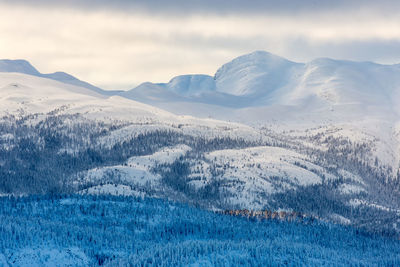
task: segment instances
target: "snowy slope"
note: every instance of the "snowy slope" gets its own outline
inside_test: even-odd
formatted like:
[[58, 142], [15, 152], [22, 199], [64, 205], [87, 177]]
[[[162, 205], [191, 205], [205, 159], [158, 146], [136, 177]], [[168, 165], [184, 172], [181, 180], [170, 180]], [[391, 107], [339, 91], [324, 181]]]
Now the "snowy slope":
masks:
[[31, 65], [28, 61], [24, 60], [10, 60], [4, 59], [0, 61], [0, 72], [12, 72], [26, 74], [46, 78], [73, 85], [90, 89], [98, 93], [106, 95], [113, 95], [119, 93], [119, 91], [107, 91], [80, 80], [75, 77], [64, 72], [57, 72], [46, 74], [41, 73]]
[[[216, 84], [213, 77], [205, 75], [183, 75], [175, 77], [168, 83], [163, 83], [155, 84], [147, 82], [142, 84], [135, 88], [129, 91], [121, 93], [119, 95], [138, 101], [154, 105], [169, 110], [176, 114], [208, 117], [198, 113], [200, 108], [210, 106], [212, 110], [235, 107], [245, 107], [248, 100], [242, 97], [216, 91]], [[189, 108], [181, 107], [187, 105]], [[194, 113], [190, 113], [192, 109]]]
[[267, 106], [280, 104], [287, 105], [316, 104], [315, 102], [322, 104], [339, 105], [354, 105], [359, 104], [371, 106], [390, 107], [398, 112], [400, 80], [400, 69], [398, 65], [382, 65], [369, 62], [357, 62], [320, 58], [307, 63], [295, 63], [266, 52], [257, 51], [253, 53], [239, 57], [221, 67], [215, 74], [217, 90], [228, 94], [261, 97], [262, 101], [256, 102], [257, 105]]
[[[167, 147], [160, 150], [151, 155], [141, 156], [137, 156], [129, 158], [126, 163], [119, 165], [102, 168], [97, 168], [89, 170], [83, 173], [82, 179], [74, 181], [74, 185], [85, 184], [96, 184], [80, 191], [83, 194], [100, 194], [123, 195], [127, 195], [146, 196], [144, 189], [153, 188], [162, 188], [163, 186], [161, 182], [162, 177], [158, 174], [151, 171], [158, 164], [172, 163], [180, 157], [185, 155], [191, 148], [184, 145], [180, 145], [173, 147]], [[114, 177], [113, 179], [103, 179], [106, 177], [110, 177]], [[115, 177], [118, 176], [118, 181]]]
[[164, 125], [168, 127], [178, 128], [188, 133], [196, 133], [198, 127], [199, 132], [206, 135], [208, 134], [212, 135], [213, 129], [216, 135], [219, 128], [230, 129], [223, 134], [230, 132], [240, 135], [242, 130], [246, 135], [250, 132], [256, 132], [250, 127], [235, 123], [230, 123], [208, 119], [199, 119], [188, 116], [178, 116], [157, 108], [118, 96], [107, 97], [97, 93], [89, 89], [66, 84], [56, 81], [18, 73], [0, 73], [0, 111], [2, 115], [7, 114], [29, 114], [40, 113], [44, 114], [55, 110], [57, 114], [72, 114], [79, 113], [88, 118], [104, 120], [125, 120], [130, 122], [151, 124]]
[[179, 76], [174, 78], [166, 85], [169, 90], [174, 92], [180, 95], [189, 96], [194, 96], [199, 95], [206, 92], [211, 92], [215, 91], [215, 83], [212, 77], [205, 75], [185, 75]]
[[[150, 91], [152, 87], [155, 88], [159, 88], [160, 91], [156, 93], [160, 93], [163, 91], [175, 94], [176, 96], [187, 97], [191, 97], [198, 96], [204, 93], [211, 92], [215, 92], [215, 83], [214, 79], [210, 76], [206, 75], [184, 75], [175, 77], [168, 83], [158, 83], [160, 84], [145, 83], [139, 86], [134, 90], [129, 93], [137, 93], [134, 91], [139, 91], [144, 90], [141, 88], [145, 88], [149, 87]], [[145, 93], [144, 91], [141, 93]]]
[[257, 51], [250, 54], [241, 56], [224, 65], [216, 71], [215, 78], [218, 91], [234, 95], [258, 97], [267, 97], [273, 95], [275, 91], [289, 83], [292, 78], [293, 74], [297, 69], [302, 67], [302, 64], [295, 63], [269, 53], [261, 51]]

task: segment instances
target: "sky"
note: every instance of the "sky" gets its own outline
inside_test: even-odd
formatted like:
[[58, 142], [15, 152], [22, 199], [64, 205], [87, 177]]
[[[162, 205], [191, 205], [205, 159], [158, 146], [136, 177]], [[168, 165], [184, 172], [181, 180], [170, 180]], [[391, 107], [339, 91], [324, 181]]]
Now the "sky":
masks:
[[262, 0], [172, 0], [168, 1], [154, 0], [17, 0], [0, 0], [0, 59], [26, 59], [42, 73], [64, 71], [104, 89], [130, 89], [144, 82], [167, 82], [175, 76], [185, 74], [206, 74], [213, 75], [220, 66], [238, 56], [258, 50], [264, 50], [297, 62], [307, 62], [319, 57], [365, 61], [372, 61], [384, 64], [400, 63], [400, 1], [380, 0], [336, 0], [282, 0], [278, 1]]

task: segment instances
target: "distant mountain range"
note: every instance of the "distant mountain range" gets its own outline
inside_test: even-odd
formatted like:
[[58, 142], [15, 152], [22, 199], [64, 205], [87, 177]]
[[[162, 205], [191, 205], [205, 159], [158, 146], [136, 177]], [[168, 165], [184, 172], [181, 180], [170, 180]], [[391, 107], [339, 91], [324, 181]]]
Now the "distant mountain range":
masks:
[[91, 85], [65, 73], [42, 74], [25, 60], [0, 60], [0, 195], [21, 195], [55, 193], [138, 195], [162, 198], [193, 204], [208, 209], [259, 209], [296, 211], [329, 221], [361, 227], [374, 232], [399, 235], [400, 197], [400, 66], [326, 59], [317, 59], [307, 63], [296, 63], [266, 52], [259, 51], [237, 58], [222, 66], [214, 76], [202, 75], [186, 75], [175, 77], [169, 83], [157, 84], [146, 82], [129, 91], [106, 91]]
[[[187, 75], [177, 76], [167, 83], [154, 83], [146, 82], [128, 91], [107, 91], [80, 80], [64, 72], [57, 72], [49, 74], [41, 74], [28, 62], [24, 60], [0, 60], [0, 72], [16, 72], [51, 79], [65, 83], [90, 89], [104, 95], [117, 95], [156, 106], [177, 114], [201, 117], [212, 117], [239, 121], [243, 123], [257, 121], [267, 121], [271, 119], [248, 115], [260, 111], [265, 112], [265, 108], [286, 109], [290, 112], [302, 109], [304, 113], [338, 110], [338, 115], [343, 115], [343, 120], [348, 120], [349, 111], [356, 112], [361, 115], [390, 117], [394, 120], [398, 119], [400, 111], [400, 65], [382, 65], [370, 62], [357, 62], [320, 58], [307, 63], [296, 63], [263, 51], [257, 51], [250, 54], [244, 55], [237, 58], [219, 68], [214, 76], [204, 75]], [[230, 115], [226, 114], [226, 110], [231, 110]], [[294, 114], [285, 114], [292, 118]], [[247, 116], [247, 121], [241, 117]], [[341, 110], [344, 114], [339, 114]]]
[[[358, 62], [334, 60], [325, 58], [317, 59], [305, 64], [292, 62], [266, 52], [259, 51], [237, 58], [219, 68], [213, 77], [205, 75], [187, 75], [175, 77], [167, 84], [146, 83], [120, 95], [163, 108], [174, 113], [233, 120], [245, 123], [256, 121], [266, 122], [270, 120], [267, 108], [273, 107], [278, 110], [284, 109], [288, 111], [281, 117], [293, 117], [297, 120], [299, 108], [302, 114], [328, 112], [330, 117], [333, 111], [344, 120], [348, 121], [351, 117], [349, 113], [357, 112], [359, 116], [379, 116], [390, 117], [395, 120], [399, 117], [400, 105], [400, 65], [382, 65], [369, 62]], [[253, 116], [258, 113], [262, 113], [264, 117], [258, 116]]]

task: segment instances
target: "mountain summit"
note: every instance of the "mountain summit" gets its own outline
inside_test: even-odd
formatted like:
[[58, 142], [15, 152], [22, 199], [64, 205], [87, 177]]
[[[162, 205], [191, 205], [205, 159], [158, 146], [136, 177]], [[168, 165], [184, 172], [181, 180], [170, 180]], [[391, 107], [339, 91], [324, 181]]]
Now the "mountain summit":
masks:
[[225, 64], [216, 71], [215, 78], [218, 90], [218, 91], [234, 95], [241, 96], [245, 95], [250, 96], [264, 96], [272, 92], [286, 82], [294, 68], [302, 66], [302, 64], [298, 64], [264, 51], [257, 51], [252, 53], [238, 57], [230, 62]]
[[30, 75], [39, 76], [42, 74], [36, 70], [28, 61], [24, 60], [15, 60], [3, 59], [5, 60], [0, 60], [0, 72], [14, 72], [26, 74]]

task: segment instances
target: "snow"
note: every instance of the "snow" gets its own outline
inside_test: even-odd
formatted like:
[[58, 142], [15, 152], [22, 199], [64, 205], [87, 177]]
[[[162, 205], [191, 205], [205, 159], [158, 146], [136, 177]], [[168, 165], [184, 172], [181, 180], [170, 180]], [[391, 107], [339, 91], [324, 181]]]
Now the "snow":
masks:
[[362, 205], [371, 207], [385, 211], [390, 212], [394, 211], [395, 212], [399, 215], [400, 215], [400, 209], [392, 209], [392, 208], [381, 205], [374, 203], [372, 203], [368, 201], [360, 199], [352, 199], [348, 201], [349, 205], [356, 207]]
[[9, 133], [5, 134], [3, 134], [0, 136], [0, 140], [4, 141], [8, 141], [14, 139], [14, 135]]
[[[209, 118], [201, 119], [190, 116], [179, 116], [152, 106], [117, 96], [106, 97], [90, 90], [38, 77], [17, 73], [0, 73], [0, 111], [4, 114], [24, 114], [39, 113], [43, 114], [28, 122], [34, 124], [47, 117], [43, 113], [52, 111], [58, 114], [80, 114], [87, 119], [106, 122], [122, 126], [117, 130], [111, 131], [99, 140], [99, 145], [109, 147], [144, 133], [161, 130], [172, 131], [186, 135], [208, 138], [222, 137], [241, 138], [250, 141], [270, 140], [269, 135], [256, 127], [234, 122], [221, 121]], [[212, 152], [205, 155], [206, 161], [198, 161], [192, 162], [191, 184], [196, 188], [201, 188], [212, 181], [213, 177], [210, 169], [214, 166], [224, 172], [223, 177], [227, 191], [233, 194], [231, 202], [249, 207], [259, 205], [258, 194], [271, 194], [300, 185], [304, 186], [321, 183], [321, 174], [330, 179], [335, 179], [321, 167], [316, 165], [306, 156], [291, 149], [264, 146], [255, 148], [226, 150]], [[87, 184], [86, 192], [96, 194], [135, 194], [147, 188], [160, 188], [160, 176], [151, 172], [152, 167], [162, 163], [171, 163], [190, 150], [185, 146], [179, 146], [158, 151], [152, 155], [130, 158], [125, 164], [92, 169], [83, 173], [77, 184]], [[284, 120], [282, 124], [287, 123], [287, 128], [296, 130], [285, 135], [306, 145], [320, 149], [326, 149], [323, 145], [319, 147], [312, 141], [304, 140], [304, 136], [320, 134], [333, 137], [350, 136], [352, 141], [371, 142], [387, 147], [394, 141], [389, 138], [385, 139], [386, 144], [376, 142], [374, 135], [367, 132], [362, 126], [346, 124], [341, 124], [323, 128], [312, 127], [317, 130], [307, 131], [313, 122], [303, 128]], [[363, 188], [358, 188], [354, 185], [343, 185], [342, 193], [361, 192]], [[269, 130], [278, 132], [279, 126], [279, 120], [270, 125]], [[390, 159], [390, 151], [377, 150], [382, 156]], [[59, 152], [76, 153], [74, 148], [60, 150]], [[67, 124], [79, 123], [79, 120], [65, 120]], [[11, 141], [11, 135], [1, 137]], [[195, 82], [196, 78], [189, 81]], [[203, 177], [200, 181], [197, 177]]]
[[79, 193], [83, 194], [96, 195], [105, 195], [124, 196], [139, 196], [143, 197], [145, 193], [132, 190], [129, 186], [118, 184], [107, 184], [103, 185], [97, 185], [81, 191]]
[[[235, 111], [244, 108], [252, 108], [276, 106], [286, 106], [290, 109], [306, 106], [305, 112], [321, 108], [329, 114], [336, 113], [337, 109], [346, 109], [353, 108], [363, 111], [376, 107], [388, 107], [393, 111], [400, 111], [397, 107], [400, 99], [400, 93], [396, 90], [400, 87], [399, 68], [393, 65], [382, 65], [365, 62], [342, 61], [322, 58], [314, 60], [308, 63], [295, 63], [262, 50], [238, 57], [217, 70], [213, 80], [210, 76], [202, 75], [187, 75], [175, 77], [167, 84], [156, 84], [146, 83], [124, 94], [128, 98], [146, 100], [151, 104], [160, 105], [168, 109], [163, 103], [168, 102], [189, 102], [194, 105], [193, 109], [201, 109], [205, 103], [220, 107], [227, 107], [225, 103], [232, 103], [231, 108]], [[217, 101], [207, 100], [203, 98], [187, 98], [187, 96], [195, 96], [208, 91]], [[169, 110], [175, 113], [173, 109], [180, 107], [172, 106]], [[218, 107], [215, 116], [219, 116]], [[158, 98], [152, 102], [150, 98]], [[234, 114], [230, 119], [235, 119]], [[254, 121], [254, 116], [249, 118]]]
[[[308, 185], [319, 184], [323, 181], [316, 171], [327, 177], [331, 177], [324, 169], [309, 162], [306, 156], [297, 153], [283, 148], [263, 146], [243, 149], [236, 149], [218, 150], [205, 154], [205, 160], [195, 160], [191, 162], [191, 179], [190, 184], [198, 189], [213, 181], [214, 179], [218, 179], [222, 181], [225, 189], [231, 193], [230, 203], [253, 209], [262, 209], [266, 203], [260, 204], [259, 194], [271, 194], [281, 192], [286, 189], [294, 189], [299, 185]], [[219, 177], [215, 177], [213, 169], [214, 168], [221, 173]], [[200, 176], [202, 179], [195, 179]]]
[[[278, 132], [283, 129], [299, 131], [296, 138], [309, 134], [304, 131], [322, 126], [325, 135], [332, 129], [337, 129], [336, 133], [329, 133], [333, 137], [345, 137], [354, 142], [367, 143], [373, 147], [371, 162], [377, 157], [383, 165], [392, 166], [396, 170], [400, 160], [399, 110], [400, 104], [400, 69], [394, 65], [382, 65], [366, 62], [342, 61], [322, 58], [306, 63], [295, 63], [266, 52], [259, 51], [237, 58], [221, 67], [213, 77], [205, 75], [184, 75], [173, 78], [169, 83], [161, 84], [145, 83], [130, 91], [109, 97], [99, 91], [88, 87], [84, 88], [64, 83], [71, 76], [60, 72], [54, 74], [61, 82], [43, 78], [27, 61], [0, 61], [0, 71], [12, 71], [21, 73], [0, 72], [0, 114], [17, 114], [43, 113], [56, 111], [60, 114], [82, 113], [86, 118], [112, 122], [117, 120], [131, 124], [104, 137], [101, 143], [108, 146], [139, 134], [160, 129], [176, 131], [181, 133], [211, 138], [219, 136], [244, 137], [249, 140], [259, 140], [264, 137], [257, 130], [266, 127]], [[127, 99], [127, 98], [139, 100], [158, 108]], [[315, 146], [315, 143], [304, 141], [304, 145]]]
[[333, 214], [330, 216], [332, 221], [335, 222], [345, 225], [347, 225], [351, 224], [351, 220], [349, 220], [349, 219], [342, 216], [338, 214]]
[[26, 248], [11, 252], [8, 261], [12, 266], [29, 267], [35, 267], [68, 266], [86, 266], [90, 265], [90, 261], [83, 251], [78, 248], [69, 248], [61, 250], [57, 249], [51, 249], [43, 247], [39, 248]]
[[267, 96], [273, 94], [275, 90], [282, 86], [285, 81], [284, 79], [294, 67], [301, 66], [301, 65], [263, 51], [257, 51], [250, 54], [244, 55], [239, 57], [224, 65], [216, 71], [215, 78], [218, 91], [238, 96], [248, 95]]
[[12, 72], [26, 74], [58, 81], [64, 83], [89, 89], [101, 94], [108, 95], [117, 93], [117, 91], [106, 91], [92, 85], [86, 82], [80, 80], [75, 77], [64, 72], [58, 72], [47, 74], [43, 74], [33, 67], [28, 61], [24, 60], [0, 60], [0, 72]]
[[[199, 189], [216, 179], [224, 180], [224, 186], [232, 195], [230, 202], [244, 207], [263, 208], [258, 199], [259, 194], [272, 194], [301, 185], [304, 186], [322, 183], [320, 175], [324, 175], [327, 179], [337, 179], [322, 168], [314, 164], [304, 155], [283, 148], [263, 146], [254, 148], [218, 150], [204, 154], [204, 159], [194, 159], [190, 161], [191, 174], [189, 176], [189, 184]], [[84, 173], [84, 179], [75, 182], [79, 184], [90, 183], [100, 183], [86, 189], [81, 193], [100, 194], [111, 194], [138, 195], [138, 189], [146, 190], [150, 188], [160, 189], [160, 181], [161, 177], [157, 174], [152, 173], [151, 169], [160, 164], [171, 164], [192, 149], [184, 144], [172, 147], [166, 147], [150, 155], [133, 157], [129, 158], [125, 164], [92, 169]], [[216, 178], [213, 173], [213, 168], [221, 172], [221, 176]], [[121, 188], [116, 184], [120, 182]], [[107, 184], [101, 184], [106, 180]], [[132, 187], [123, 184], [133, 185]], [[354, 191], [354, 187], [349, 187]]]
[[129, 165], [129, 167], [120, 165], [115, 166], [107, 167], [91, 169], [92, 170], [87, 171], [83, 180], [87, 182], [102, 182], [100, 181], [114, 182], [112, 181], [118, 182], [117, 178], [120, 179], [124, 182], [128, 182], [136, 184], [144, 185], [148, 182], [155, 181], [161, 178], [149, 172], [149, 170], [140, 168], [143, 166], [137, 166]]
[[362, 187], [357, 185], [349, 184], [344, 184], [339, 187], [339, 191], [340, 191], [345, 194], [357, 194], [362, 192], [366, 192], [366, 190]]
[[400, 162], [400, 138], [398, 127], [400, 120], [400, 68], [396, 65], [382, 65], [369, 62], [358, 62], [320, 58], [307, 63], [296, 63], [263, 51], [256, 52], [241, 56], [224, 65], [218, 69], [212, 81], [211, 76], [199, 75], [178, 76], [166, 84], [158, 84], [146, 83], [121, 95], [128, 98], [138, 100], [161, 108], [175, 114], [237, 122], [257, 128], [269, 127], [273, 130], [287, 129], [292, 130], [302, 129], [301, 135], [306, 130], [320, 127], [337, 128], [336, 133], [332, 133], [331, 137], [344, 137], [356, 143], [368, 143], [373, 149], [370, 159], [371, 163], [377, 157], [383, 165], [391, 166], [396, 170]]
[[100, 99], [103, 97], [88, 89], [68, 85], [43, 78], [17, 73], [0, 73], [0, 113], [6, 113], [17, 114], [22, 111], [25, 113], [32, 113], [49, 112], [69, 103], [73, 104], [74, 103], [81, 104], [94, 99]]
[[141, 168], [147, 170], [157, 164], [173, 163], [175, 160], [184, 155], [192, 149], [186, 145], [178, 145], [173, 147], [165, 147], [151, 155], [148, 156], [132, 157], [128, 160], [128, 165], [137, 166], [137, 168]]
[[222, 164], [229, 163], [232, 169], [237, 169], [235, 170], [231, 170], [225, 175], [233, 177], [237, 176], [244, 177], [258, 177], [261, 175], [285, 177], [296, 180], [301, 185], [307, 185], [316, 184], [321, 182], [321, 178], [314, 173], [301, 167], [295, 166], [294, 161], [299, 160], [304, 160], [304, 156], [292, 151], [276, 147], [255, 147], [257, 148], [252, 148], [237, 150], [222, 150], [209, 153], [206, 157], [211, 160], [216, 158], [216, 163]]
[[[149, 132], [166, 131], [208, 139], [219, 137], [239, 138], [248, 141], [259, 142], [260, 146], [241, 149], [225, 149], [206, 153], [195, 159], [189, 159], [191, 171], [188, 182], [196, 189], [201, 189], [217, 180], [230, 197], [226, 202], [253, 209], [260, 209], [267, 205], [267, 198], [260, 200], [260, 196], [266, 196], [303, 186], [322, 184], [322, 177], [331, 180], [338, 179], [324, 167], [317, 165], [318, 160], [307, 155], [308, 151], [328, 151], [332, 146], [332, 139], [348, 141], [353, 145], [366, 145], [371, 151], [359, 159], [374, 164], [376, 157], [379, 167], [393, 167], [393, 176], [397, 172], [400, 160], [400, 68], [396, 66], [325, 59], [317, 59], [307, 63], [295, 63], [269, 53], [258, 51], [233, 60], [220, 68], [214, 77], [206, 75], [184, 75], [173, 78], [170, 82], [161, 84], [145, 83], [127, 92], [109, 95], [65, 73], [40, 74], [26, 61], [0, 61], [0, 116], [13, 115], [19, 118], [25, 115], [36, 114], [27, 124], [34, 125], [53, 115], [81, 115], [76, 119], [65, 119], [65, 125], [78, 125], [88, 120], [111, 124], [118, 129], [108, 131], [92, 145], [108, 148]], [[75, 182], [81, 193], [143, 196], [147, 190], [164, 190], [160, 175], [153, 172], [153, 168], [160, 164], [170, 164], [192, 150], [185, 144], [161, 149], [150, 155], [134, 157], [119, 165], [95, 168], [79, 173], [79, 179]], [[345, 183], [338, 186], [338, 194], [349, 195], [366, 192], [374, 196], [363, 177], [342, 169], [334, 161], [329, 163], [345, 179]], [[368, 205], [384, 210], [389, 210], [378, 201], [374, 204], [361, 199], [352, 199], [350, 205]], [[0, 138], [2, 148], [11, 148], [14, 137], [12, 133], [2, 134]], [[62, 148], [57, 152], [73, 154], [79, 152], [77, 147]], [[270, 140], [286, 144], [287, 148], [265, 146]], [[349, 224], [346, 218], [337, 215], [331, 219]], [[50, 252], [42, 251], [29, 253], [47, 253], [61, 257], [63, 252]]]
[[353, 182], [355, 182], [362, 185], [366, 185], [365, 184], [361, 177], [357, 175], [344, 170], [339, 170], [338, 172], [344, 179], [348, 179]]
[[129, 186], [121, 184], [113, 184], [116, 183], [127, 183], [137, 188], [147, 188], [151, 186], [159, 186], [160, 176], [151, 172], [152, 168], [159, 164], [165, 164], [172, 163], [177, 159], [187, 153], [191, 148], [185, 145], [179, 145], [172, 147], [165, 147], [151, 155], [133, 157], [129, 158], [125, 164], [92, 169], [85, 172], [82, 179], [75, 181], [75, 184], [94, 183], [101, 183], [106, 180], [107, 184], [93, 186], [83, 190], [81, 193], [98, 194], [127, 195], [143, 195], [143, 193], [133, 189]]
[[166, 86], [167, 89], [179, 95], [188, 96], [196, 96], [200, 95], [205, 92], [215, 91], [215, 82], [212, 76], [205, 75], [181, 75], [183, 76], [178, 76], [172, 79]]
[[[88, 119], [114, 123], [119, 122], [127, 124], [127, 127], [117, 131], [113, 131], [110, 136], [105, 136], [103, 142], [110, 145], [128, 137], [133, 137], [141, 133], [158, 130], [171, 130], [178, 131], [184, 134], [194, 135], [211, 138], [218, 136], [225, 136], [234, 137], [247, 136], [257, 141], [260, 137], [258, 131], [248, 126], [236, 123], [225, 122], [212, 119], [200, 119], [189, 116], [178, 116], [155, 107], [118, 96], [106, 97], [86, 88], [78, 87], [43, 78], [17, 73], [0, 73], [0, 115], [13, 114], [19, 115], [30, 114], [40, 114], [52, 112], [59, 115], [64, 114], [80, 114]], [[44, 118], [39, 116], [37, 122]]]

